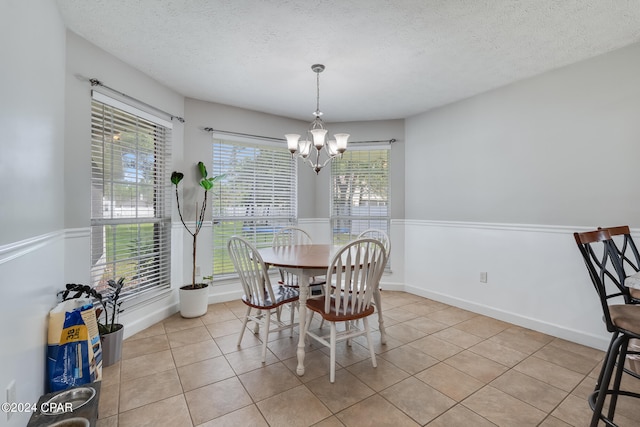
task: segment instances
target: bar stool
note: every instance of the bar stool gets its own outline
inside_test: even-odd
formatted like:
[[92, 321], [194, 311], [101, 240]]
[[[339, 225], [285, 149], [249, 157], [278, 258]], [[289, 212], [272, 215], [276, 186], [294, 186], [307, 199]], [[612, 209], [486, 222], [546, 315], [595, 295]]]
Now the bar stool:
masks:
[[[628, 349], [630, 339], [640, 339], [640, 305], [632, 304], [609, 304], [615, 299], [625, 301], [624, 283], [620, 282], [625, 278], [619, 251], [607, 230], [601, 229], [595, 231], [580, 233], [574, 233], [574, 237], [600, 300], [603, 313], [603, 318], [608, 331], [613, 334], [594, 390], [588, 398], [593, 414], [590, 426], [596, 427], [601, 419], [607, 426], [617, 426], [613, 421], [617, 402], [619, 396], [625, 396], [640, 398], [640, 393], [620, 389], [623, 372], [639, 379], [640, 375], [624, 367], [627, 354], [639, 354]], [[610, 396], [608, 414], [602, 414], [607, 396]], [[610, 384], [613, 375], [613, 384]]]

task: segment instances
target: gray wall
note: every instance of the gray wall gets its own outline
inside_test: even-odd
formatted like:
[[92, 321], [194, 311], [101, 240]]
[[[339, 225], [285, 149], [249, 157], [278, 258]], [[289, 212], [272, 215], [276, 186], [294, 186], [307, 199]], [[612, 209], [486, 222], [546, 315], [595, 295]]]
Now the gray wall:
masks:
[[[63, 280], [64, 266], [63, 260], [64, 176], [64, 114], [65, 30], [54, 3], [48, 0], [20, 1], [2, 1], [0, 16], [0, 123], [2, 130], [0, 140], [0, 265], [0, 387], [3, 402], [5, 390], [11, 381], [15, 381], [16, 402], [36, 402], [44, 390], [47, 316], [56, 299], [55, 294]], [[30, 413], [14, 414], [8, 423], [4, 411], [0, 416], [0, 426], [25, 426]]]
[[406, 218], [413, 219], [532, 224], [579, 225], [609, 225], [628, 224], [634, 227], [640, 226], [640, 198], [638, 194], [640, 143], [640, 44], [623, 49], [566, 67], [435, 110], [406, 119], [407, 152], [406, 161]]

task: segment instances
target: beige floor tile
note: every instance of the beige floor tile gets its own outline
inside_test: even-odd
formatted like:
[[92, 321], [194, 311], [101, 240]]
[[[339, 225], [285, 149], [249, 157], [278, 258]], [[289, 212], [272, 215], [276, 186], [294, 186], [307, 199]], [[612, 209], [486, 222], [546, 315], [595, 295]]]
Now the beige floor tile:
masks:
[[204, 325], [225, 321], [238, 319], [235, 313], [225, 306], [221, 305], [214, 304], [209, 306], [209, 308], [206, 314], [200, 318]]
[[507, 323], [502, 321], [484, 316], [477, 316], [476, 318], [470, 319], [460, 323], [455, 326], [456, 328], [483, 338], [489, 338], [512, 326]]
[[191, 416], [194, 425], [198, 425], [227, 414], [249, 405], [253, 403], [249, 395], [246, 391], [236, 376], [185, 393], [186, 400]]
[[550, 414], [554, 417], [572, 426], [579, 427], [588, 426], [590, 422], [593, 413], [592, 412], [587, 401], [572, 395], [570, 395]]
[[[368, 349], [354, 341], [350, 347], [345, 341], [336, 344], [336, 363], [342, 367], [346, 367], [364, 360], [370, 360], [370, 353]], [[307, 348], [318, 349], [327, 355], [330, 355], [330, 349], [317, 343], [311, 342], [311, 345], [307, 345]]]
[[499, 426], [536, 426], [545, 418], [547, 414], [497, 389], [490, 386], [486, 386], [462, 402], [463, 405], [485, 418]]
[[399, 368], [413, 375], [439, 362], [438, 360], [409, 345], [404, 345], [381, 354], [380, 357], [390, 362]]
[[146, 338], [159, 335], [162, 335], [166, 333], [164, 326], [162, 322], [153, 325], [127, 338], [128, 341], [131, 341], [142, 338]]
[[422, 316], [403, 323], [406, 325], [428, 334], [432, 334], [445, 329], [449, 328], [449, 326], [443, 323]]
[[332, 416], [323, 420], [318, 423], [313, 425], [313, 427], [344, 427], [344, 425], [336, 416]]
[[469, 351], [482, 356], [506, 366], [510, 367], [514, 366], [526, 358], [528, 355], [517, 350], [507, 347], [495, 342], [490, 338], [469, 348]]
[[306, 386], [302, 385], [256, 403], [259, 409], [271, 427], [309, 426], [317, 423], [333, 415], [328, 409]]
[[240, 346], [237, 345], [239, 336], [239, 332], [236, 334], [228, 335], [214, 338], [215, 343], [216, 343], [221, 351], [225, 354], [238, 351], [241, 349], [245, 349], [251, 347], [263, 345], [258, 335], [255, 335], [248, 330], [244, 333], [242, 341]]
[[176, 369], [173, 369], [152, 375], [128, 381], [122, 381], [120, 388], [119, 405], [120, 413], [181, 394], [183, 392]]
[[596, 383], [596, 379], [586, 376], [570, 393], [580, 398], [587, 399], [591, 393], [593, 393]]
[[107, 418], [99, 418], [96, 422], [96, 427], [118, 427], [118, 417], [119, 416], [115, 415]]
[[121, 381], [127, 381], [175, 368], [175, 366], [172, 354], [170, 350], [165, 350], [156, 353], [152, 353], [121, 361]]
[[457, 403], [456, 402], [425, 383], [413, 377], [410, 377], [380, 392], [380, 394], [398, 408], [422, 425], [427, 423], [446, 411]]
[[[343, 427], [368, 425], [425, 425], [433, 427], [538, 425], [548, 427], [583, 427], [591, 415], [587, 400], [594, 387], [604, 353], [596, 350], [428, 299], [398, 291], [382, 291], [388, 342], [382, 345], [376, 314], [371, 317], [373, 348], [377, 355], [378, 368], [372, 367], [365, 337], [355, 338], [351, 346], [339, 342], [337, 350], [336, 383], [329, 383], [329, 349], [314, 341], [306, 342], [305, 375], [297, 376], [297, 357], [298, 327], [292, 340], [288, 331], [270, 334], [267, 364], [261, 364], [261, 339], [248, 328], [239, 347], [237, 341], [246, 307], [240, 300], [210, 305], [206, 315], [195, 319], [184, 319], [178, 313], [125, 340], [122, 361], [104, 369], [98, 427], [113, 427], [131, 425], [180, 425], [201, 427], [246, 425]], [[640, 406], [635, 399], [622, 398], [616, 410], [616, 420], [621, 426], [640, 424]], [[640, 392], [640, 382], [625, 375], [622, 385]], [[316, 317], [312, 326], [318, 330], [320, 322]]]
[[122, 350], [122, 359], [124, 360], [137, 357], [146, 354], [154, 353], [169, 349], [169, 343], [166, 335], [165, 334], [138, 339], [132, 341], [124, 340]]
[[101, 385], [100, 391], [98, 412], [100, 418], [106, 418], [111, 417], [118, 414], [119, 410], [119, 402], [120, 384], [112, 384], [110, 385]]
[[477, 314], [469, 311], [454, 307], [448, 307], [448, 308], [430, 313], [425, 316], [429, 318], [438, 322], [443, 323], [450, 326], [453, 326], [462, 322], [467, 321], [474, 318], [478, 316]]
[[599, 363], [605, 356], [605, 352], [600, 350], [585, 346], [558, 338], [548, 337], [551, 339], [548, 346], [556, 348], [560, 348], [571, 352], [580, 356], [589, 358]]
[[319, 399], [334, 413], [336, 413], [352, 405], [361, 401], [375, 393], [373, 390], [348, 371], [343, 369], [337, 372], [334, 384], [329, 382], [329, 376], [320, 377], [306, 383], [307, 388]]
[[418, 314], [405, 310], [404, 307], [397, 307], [399, 308], [384, 309], [384, 314], [385, 318], [389, 318], [393, 319], [398, 322], [404, 322], [412, 319], [418, 317]]
[[415, 377], [456, 401], [460, 401], [467, 397], [485, 385], [486, 384], [446, 364], [442, 362], [427, 369], [415, 375]]
[[386, 334], [391, 337], [403, 343], [408, 343], [419, 339], [427, 335], [425, 332], [419, 330], [406, 325], [407, 324], [401, 323], [403, 324], [397, 324], [386, 328]]
[[565, 349], [560, 347], [546, 346], [535, 352], [534, 356], [547, 361], [585, 375], [592, 371], [599, 362], [599, 360], [592, 357], [584, 356]]
[[448, 327], [437, 332], [433, 333], [433, 337], [440, 339], [466, 349], [481, 342], [483, 339], [477, 336], [453, 327]]
[[445, 360], [445, 363], [485, 383], [488, 383], [509, 369], [503, 365], [479, 355], [467, 350], [465, 350]]
[[168, 340], [171, 348], [175, 348], [187, 345], [210, 340], [212, 338], [209, 332], [205, 326], [200, 326], [192, 328], [186, 329], [174, 332], [167, 333]]
[[[316, 378], [326, 376], [327, 380], [330, 370], [330, 357], [320, 350], [314, 350], [316, 351], [306, 352], [304, 362], [305, 371], [304, 375], [298, 377], [301, 382], [306, 383]], [[298, 360], [297, 362], [297, 356], [285, 360], [283, 362], [288, 369], [295, 374], [297, 371]]]
[[494, 427], [496, 425], [477, 414], [462, 405], [458, 404], [431, 422], [426, 425], [429, 427]]
[[445, 341], [436, 338], [432, 335], [430, 335], [410, 343], [409, 346], [416, 348], [424, 353], [441, 361], [446, 359], [464, 350], [463, 348]]
[[[242, 329], [242, 321], [238, 319], [233, 320], [229, 320], [210, 324], [205, 325], [211, 335], [214, 339], [220, 337], [228, 335], [233, 335], [237, 339]], [[250, 334], [253, 328], [245, 330], [245, 335]], [[260, 331], [259, 337], [262, 337], [262, 331]]]
[[373, 367], [370, 360], [365, 360], [345, 368], [363, 382], [376, 391], [380, 391], [410, 376], [408, 373], [400, 369], [391, 363], [381, 358], [377, 358], [377, 367]]
[[119, 384], [121, 375], [121, 366], [122, 360], [107, 367], [102, 367], [102, 387], [108, 386], [114, 384]]
[[298, 336], [296, 333], [293, 337], [289, 337], [287, 332], [285, 337], [278, 339], [271, 340], [271, 336], [276, 334], [270, 334], [270, 339], [268, 343], [268, 347], [269, 351], [275, 355], [279, 360], [284, 360], [296, 356], [298, 341]]
[[120, 413], [118, 423], [118, 427], [191, 427], [192, 423], [185, 399], [183, 394], [140, 407], [132, 410]]
[[269, 427], [265, 419], [255, 405], [251, 405], [209, 421], [196, 427]]
[[223, 355], [213, 358], [187, 365], [178, 368], [178, 373], [182, 387], [185, 392], [210, 384], [235, 376], [235, 373]]
[[257, 402], [298, 386], [301, 384], [296, 375], [292, 372], [281, 362], [278, 362], [259, 369], [237, 376], [254, 401]]
[[418, 426], [420, 425], [381, 396], [377, 394], [340, 412], [336, 415], [343, 424], [348, 427], [368, 427], [391, 426], [403, 427]]
[[443, 310], [449, 307], [448, 305], [433, 301], [429, 300], [424, 300], [426, 301], [416, 302], [402, 306], [403, 309], [419, 315], [420, 316], [424, 316], [430, 313], [438, 311]]
[[510, 370], [493, 381], [490, 385], [537, 408], [545, 412], [549, 413], [567, 396], [567, 392], [559, 389], [548, 384], [513, 370]]
[[553, 337], [529, 329], [516, 326], [511, 326], [492, 337], [492, 340], [497, 343], [530, 355], [552, 341]]
[[185, 318], [181, 317], [179, 313], [176, 314], [163, 321], [163, 325], [166, 333], [170, 333], [203, 326], [202, 318]]
[[[386, 336], [386, 340], [385, 344], [382, 344], [381, 339], [381, 335], [379, 331], [372, 331], [371, 335], [372, 343], [374, 350], [375, 354], [380, 354], [387, 351], [392, 349], [403, 345], [402, 342], [388, 335]], [[367, 348], [367, 341], [365, 336], [360, 336], [356, 338], [355, 337], [354, 341]]]
[[262, 361], [262, 346], [254, 346], [256, 347], [251, 347], [227, 354], [225, 356], [227, 360], [237, 375], [238, 375], [278, 362], [278, 358], [271, 352], [268, 346], [264, 364]]
[[174, 348], [171, 349], [175, 364], [178, 367], [201, 361], [222, 355], [221, 351], [213, 339], [207, 340]]
[[552, 416], [548, 416], [543, 422], [539, 424], [539, 427], [571, 427], [571, 425], [566, 423], [563, 421], [559, 419]]
[[542, 381], [565, 391], [569, 392], [575, 388], [582, 380], [584, 376], [576, 372], [554, 364], [533, 356], [531, 356], [520, 363], [513, 368], [517, 371]]

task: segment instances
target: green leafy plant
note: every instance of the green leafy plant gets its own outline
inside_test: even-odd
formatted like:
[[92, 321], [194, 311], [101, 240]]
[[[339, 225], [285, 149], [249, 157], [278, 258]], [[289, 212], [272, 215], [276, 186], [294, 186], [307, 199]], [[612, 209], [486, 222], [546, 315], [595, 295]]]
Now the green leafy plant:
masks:
[[[121, 325], [117, 323], [117, 316], [124, 310], [120, 308], [122, 303], [119, 299], [121, 291], [124, 285], [125, 278], [121, 277], [117, 282], [113, 280], [108, 280], [109, 291], [100, 293], [90, 286], [79, 284], [66, 284], [66, 289], [60, 292], [63, 300], [79, 298], [84, 296], [98, 300], [101, 306], [96, 309], [96, 314], [98, 321], [98, 327], [100, 335], [105, 335], [120, 329]], [[100, 322], [100, 315], [104, 313], [104, 322]], [[111, 316], [108, 315], [111, 310]]]
[[198, 162], [197, 167], [201, 176], [199, 185], [204, 191], [204, 198], [198, 210], [194, 231], [184, 222], [180, 201], [178, 186], [184, 177], [184, 173], [174, 171], [171, 176], [171, 182], [175, 187], [175, 192], [178, 212], [183, 226], [192, 237], [192, 281], [188, 288], [193, 289], [201, 288], [205, 284], [196, 283], [196, 263], [197, 237], [204, 222], [207, 205], [208, 192], [213, 188], [214, 183], [226, 177], [226, 175], [221, 175], [209, 177], [206, 167], [203, 162]]
[[[107, 282], [110, 290], [105, 293], [100, 293], [90, 286], [79, 284], [66, 284], [66, 291], [61, 291], [62, 299], [64, 300], [78, 298], [84, 296], [92, 298], [100, 302], [100, 306], [96, 310], [99, 332], [104, 335], [118, 330], [120, 326], [117, 322], [117, 315], [122, 312], [121, 306], [122, 302], [119, 301], [120, 293], [124, 284], [124, 278], [120, 278], [117, 282], [110, 280]], [[100, 322], [100, 315], [104, 313], [104, 322]], [[111, 318], [109, 315], [109, 310], [111, 310]]]

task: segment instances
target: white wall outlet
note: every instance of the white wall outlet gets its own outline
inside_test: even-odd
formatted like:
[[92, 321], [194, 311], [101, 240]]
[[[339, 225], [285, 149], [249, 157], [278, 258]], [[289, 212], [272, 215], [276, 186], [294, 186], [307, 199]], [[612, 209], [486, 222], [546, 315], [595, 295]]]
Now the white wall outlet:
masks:
[[[6, 389], [6, 402], [10, 405], [15, 404], [16, 402], [16, 393], [15, 380], [12, 380], [9, 384]], [[13, 413], [12, 411], [8, 411], [6, 412], [7, 416], [7, 420], [8, 422], [11, 418]]]
[[487, 283], [487, 272], [480, 272], [480, 282], [483, 283]]
[[196, 276], [200, 276], [201, 274], [201, 270], [199, 265], [197, 265], [195, 271]]

